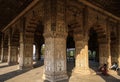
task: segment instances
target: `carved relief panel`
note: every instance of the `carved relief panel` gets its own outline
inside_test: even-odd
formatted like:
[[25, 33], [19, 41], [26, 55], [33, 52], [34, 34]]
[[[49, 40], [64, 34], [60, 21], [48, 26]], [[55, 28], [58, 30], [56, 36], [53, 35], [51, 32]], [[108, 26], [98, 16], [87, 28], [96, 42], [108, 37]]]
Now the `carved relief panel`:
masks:
[[55, 64], [55, 68], [56, 66], [55, 71], [58, 72], [65, 71], [66, 69], [66, 40], [62, 38], [55, 38], [55, 54], [54, 55], [56, 63]]

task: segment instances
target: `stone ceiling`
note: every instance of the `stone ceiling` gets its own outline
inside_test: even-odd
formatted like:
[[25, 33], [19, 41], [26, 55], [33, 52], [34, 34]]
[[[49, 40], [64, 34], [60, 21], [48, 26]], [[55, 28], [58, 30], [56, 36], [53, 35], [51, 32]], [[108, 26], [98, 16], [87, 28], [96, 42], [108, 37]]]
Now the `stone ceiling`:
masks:
[[[0, 29], [1, 31], [2, 27], [6, 26], [9, 22], [17, 16], [26, 6], [30, 4], [33, 0], [0, 0]], [[85, 0], [90, 2], [91, 2], [91, 3], [104, 9], [108, 11], [109, 12], [110, 12], [119, 17], [120, 17], [120, 0]]]
[[28, 6], [32, 0], [0, 0], [0, 29], [1, 29], [5, 26], [13, 19], [25, 8], [26, 8], [27, 4]]
[[120, 17], [120, 0], [85, 0], [88, 1], [97, 6], [105, 10], [106, 10], [111, 13], [117, 16], [118, 17]]

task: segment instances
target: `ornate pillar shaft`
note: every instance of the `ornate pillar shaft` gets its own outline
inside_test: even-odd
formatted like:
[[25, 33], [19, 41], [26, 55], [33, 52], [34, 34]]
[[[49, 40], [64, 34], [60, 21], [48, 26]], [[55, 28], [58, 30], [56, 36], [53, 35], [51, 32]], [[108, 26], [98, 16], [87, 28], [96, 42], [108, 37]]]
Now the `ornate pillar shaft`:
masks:
[[75, 47], [76, 51], [75, 64], [74, 73], [82, 74], [87, 75], [85, 74], [90, 74], [88, 60], [88, 43], [87, 45], [88, 42], [89, 41], [84, 38], [83, 39], [83, 35], [79, 34], [74, 36], [75, 40]]
[[3, 54], [4, 50], [3, 52], [4, 48], [2, 46], [1, 48], [1, 62], [3, 62], [3, 56], [4, 58]]
[[[44, 63], [45, 67], [44, 78], [50, 81], [55, 82], [61, 80], [67, 79], [68, 77], [67, 78], [66, 63], [66, 39], [67, 33], [63, 34], [65, 33], [60, 33], [52, 34], [54, 33], [48, 34], [50, 33], [44, 35], [45, 37], [45, 50]], [[50, 35], [52, 36], [49, 36]]]
[[120, 30], [119, 32], [120, 28], [120, 22], [118, 25], [118, 32], [117, 30], [118, 34], [118, 64], [120, 68]]
[[24, 47], [23, 36], [23, 32], [20, 32], [20, 42], [19, 55], [19, 69], [23, 69], [24, 63]]
[[100, 42], [99, 47], [99, 64], [102, 65], [105, 63], [105, 53], [103, 53], [104, 49], [104, 44], [103, 46]]
[[5, 47], [3, 49], [3, 62], [7, 62], [8, 58], [8, 49], [9, 48]]
[[2, 35], [1, 47], [1, 62], [3, 62], [3, 58], [4, 56], [3, 51], [4, 53], [3, 49], [4, 51], [3, 44], [3, 37]]
[[55, 81], [63, 80], [68, 78], [66, 68], [66, 40], [67, 34], [65, 15], [66, 9], [65, 4], [66, 6], [66, 0], [47, 0], [45, 3], [45, 28], [44, 32], [45, 42], [45, 49], [44, 64], [45, 66], [44, 79], [46, 79], [52, 82], [57, 82]]
[[118, 44], [116, 44], [117, 42], [116, 43], [112, 43], [111, 46], [111, 63], [116, 62], [118, 62], [117, 58], [118, 60]]
[[9, 66], [10, 65], [17, 64], [18, 62], [18, 55], [17, 57], [18, 53], [17, 55], [18, 49], [16, 44], [14, 44], [16, 43], [12, 41], [12, 37], [10, 36], [12, 36], [11, 31], [10, 29], [8, 40], [8, 62], [7, 60]]
[[8, 49], [8, 61], [7, 61], [9, 65], [17, 64], [18, 62], [18, 55], [17, 57], [18, 53], [18, 48], [15, 46], [10, 46], [9, 44]]
[[31, 69], [33, 66], [33, 42], [32, 44], [33, 38], [32, 39], [30, 38], [24, 38], [23, 33], [22, 31], [20, 34], [20, 49], [19, 56], [20, 54], [19, 59], [19, 69]]
[[109, 69], [111, 65], [111, 51], [110, 42], [110, 38], [103, 38], [105, 39], [101, 39], [99, 47], [99, 53], [100, 61], [100, 65], [103, 64], [105, 64], [105, 62], [108, 66]]
[[118, 60], [117, 58], [119, 67], [120, 67], [120, 44], [119, 42], [118, 49], [119, 47], [118, 53], [119, 51], [118, 56]]

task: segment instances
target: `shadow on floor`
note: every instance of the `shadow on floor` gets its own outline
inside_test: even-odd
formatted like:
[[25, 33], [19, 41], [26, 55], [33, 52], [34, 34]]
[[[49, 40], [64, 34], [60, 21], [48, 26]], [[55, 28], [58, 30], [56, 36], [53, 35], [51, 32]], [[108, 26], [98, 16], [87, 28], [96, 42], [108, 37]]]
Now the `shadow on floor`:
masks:
[[0, 68], [9, 67], [9, 65], [2, 65], [4, 66], [0, 66]]
[[1, 66], [0, 67], [1, 68], [3, 68], [13, 66], [18, 64], [16, 64], [10, 65], [6, 64]]
[[103, 80], [104, 78], [105, 82], [120, 82], [120, 77], [119, 79], [111, 75], [112, 74], [105, 75], [98, 73], [98, 69], [99, 65], [98, 62], [93, 61], [89, 61], [90, 68], [95, 71], [97, 75], [99, 75]]
[[15, 70], [17, 71], [13, 71], [5, 74], [0, 75], [0, 82], [3, 82], [7, 80], [17, 76], [26, 72], [30, 70]]
[[[56, 81], [59, 82], [69, 82], [69, 80], [62, 80], [60, 81]], [[51, 81], [44, 80], [44, 82], [49, 82]]]
[[36, 61], [33, 65], [34, 68], [36, 68], [40, 67], [44, 65], [44, 61]]
[[120, 77], [120, 67], [119, 70], [118, 69], [117, 73]]
[[111, 75], [103, 76], [105, 75], [100, 75], [105, 81], [106, 82], [120, 82], [120, 79], [118, 79], [115, 77], [114, 77]]

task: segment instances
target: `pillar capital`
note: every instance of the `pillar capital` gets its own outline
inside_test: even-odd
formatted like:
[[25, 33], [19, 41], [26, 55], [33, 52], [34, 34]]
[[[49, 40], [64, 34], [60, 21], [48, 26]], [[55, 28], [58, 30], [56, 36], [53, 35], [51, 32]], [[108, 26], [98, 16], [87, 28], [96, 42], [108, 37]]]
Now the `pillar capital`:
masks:
[[98, 41], [100, 44], [106, 44], [111, 43], [111, 42], [110, 38], [99, 38]]
[[44, 34], [45, 39], [46, 37], [45, 42], [45, 52], [44, 59], [45, 57], [44, 62], [45, 66], [44, 79], [46, 79], [50, 81], [56, 81], [54, 82], [61, 80], [69, 78], [67, 77], [66, 66], [66, 41], [67, 33], [63, 34], [65, 33], [57, 33], [57, 32], [52, 34], [51, 31], [49, 35], [49, 33]]
[[77, 41], [82, 41], [84, 37], [83, 34], [78, 33], [74, 33], [74, 40]]
[[68, 34], [69, 33], [63, 32], [64, 33], [60, 32], [51, 32], [53, 31], [45, 33], [44, 32], [44, 37], [47, 38], [62, 38], [66, 39]]

